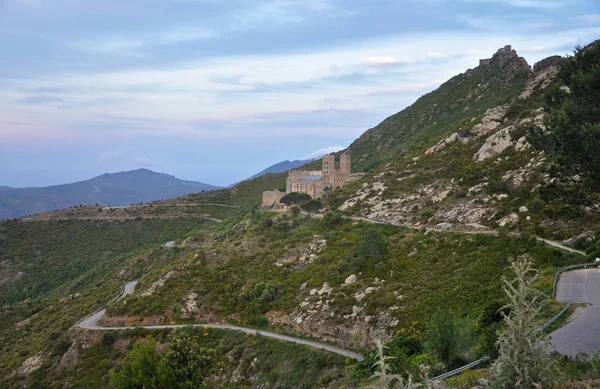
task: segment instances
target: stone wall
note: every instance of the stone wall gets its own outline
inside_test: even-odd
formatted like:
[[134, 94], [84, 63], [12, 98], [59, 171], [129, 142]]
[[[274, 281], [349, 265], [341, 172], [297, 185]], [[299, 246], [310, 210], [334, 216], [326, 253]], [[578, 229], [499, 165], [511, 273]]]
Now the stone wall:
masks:
[[262, 207], [266, 208], [274, 205], [278, 205], [280, 200], [287, 194], [285, 192], [281, 192], [277, 190], [273, 190], [275, 191], [267, 191], [263, 192]]

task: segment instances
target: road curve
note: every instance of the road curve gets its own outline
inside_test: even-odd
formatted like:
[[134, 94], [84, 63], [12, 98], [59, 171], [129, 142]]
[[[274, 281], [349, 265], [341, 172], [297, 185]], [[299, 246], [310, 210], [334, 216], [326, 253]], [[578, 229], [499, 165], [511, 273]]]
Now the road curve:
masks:
[[[482, 234], [486, 234], [495, 235], [500, 233], [496, 230], [491, 229], [487, 230], [461, 231], [449, 230], [433, 227], [425, 227], [426, 231], [443, 232], [471, 235]], [[350, 216], [349, 219], [356, 221], [363, 221], [369, 223], [382, 225], [383, 224], [391, 225], [413, 229], [420, 229], [422, 226], [411, 225], [407, 224], [401, 224], [389, 222], [361, 217]], [[539, 237], [536, 237], [537, 240], [555, 248], [556, 248], [573, 253], [585, 256], [587, 255], [584, 251], [578, 250], [564, 245], [559, 242]], [[309, 214], [303, 211], [302, 214], [318, 218], [322, 218], [323, 214]], [[520, 236], [520, 233], [510, 232], [509, 235]]]
[[537, 240], [545, 243], [553, 247], [557, 248], [577, 254], [585, 256], [587, 255], [585, 252], [566, 246], [558, 242], [538, 237], [536, 237]]
[[[256, 335], [279, 340], [291, 342], [331, 352], [346, 357], [355, 359], [362, 362], [365, 358], [360, 354], [323, 343], [307, 340], [271, 332], [242, 327], [225, 324], [215, 324], [207, 323], [205, 324], [193, 324], [192, 327], [209, 327], [221, 329], [240, 331], [252, 335]], [[188, 327], [191, 325], [160, 325], [146, 326], [124, 327], [104, 327], [97, 324], [105, 314], [105, 309], [101, 309], [81, 320], [77, 324], [77, 326], [84, 329], [108, 331], [113, 330], [128, 330], [137, 328], [154, 329], [168, 329], [182, 327]], [[133, 293], [138, 281], [133, 281], [125, 284], [122, 292], [114, 301]]]
[[591, 355], [600, 352], [600, 271], [592, 267], [563, 273], [558, 282], [556, 299], [564, 302], [571, 301], [585, 303], [593, 305], [583, 308], [578, 308], [575, 312], [571, 321], [557, 330], [550, 334], [551, 344], [550, 351], [556, 351], [562, 354], [574, 357], [581, 352]]

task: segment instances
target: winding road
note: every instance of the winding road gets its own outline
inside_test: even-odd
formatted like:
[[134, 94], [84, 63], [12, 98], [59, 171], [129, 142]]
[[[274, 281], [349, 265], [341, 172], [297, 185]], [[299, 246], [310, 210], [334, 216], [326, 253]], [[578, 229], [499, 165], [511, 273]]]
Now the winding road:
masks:
[[[487, 230], [477, 230], [469, 231], [451, 230], [434, 227], [425, 227], [426, 231], [451, 233], [471, 235], [482, 234], [495, 235], [499, 234], [499, 231], [491, 229]], [[368, 223], [384, 225], [391, 225], [399, 227], [404, 227], [412, 229], [419, 229], [424, 227], [422, 226], [397, 223], [354, 216], [348, 216], [347, 218], [356, 221], [363, 221]], [[568, 252], [585, 256], [588, 255], [584, 252], [564, 245], [559, 242], [539, 237], [536, 237], [537, 240], [555, 248], [557, 248]], [[301, 215], [317, 218], [323, 218], [324, 214], [308, 213], [301, 210]], [[522, 234], [514, 232], [509, 232], [510, 235], [519, 236]]]
[[[551, 334], [552, 343], [550, 351], [557, 351], [562, 354], [574, 356], [580, 352], [589, 353], [595, 353], [600, 351], [600, 271], [593, 269], [571, 271], [561, 275], [557, 288], [557, 300], [567, 302], [572, 301], [592, 304], [591, 307], [576, 310], [573, 320]], [[192, 324], [191, 327], [210, 327], [243, 332], [249, 334], [295, 343], [323, 350], [360, 361], [364, 360], [363, 356], [357, 353], [326, 344], [271, 332], [225, 324], [205, 323], [207, 324]], [[191, 326], [189, 325], [162, 325], [127, 327], [105, 327], [98, 325], [105, 313], [105, 309], [101, 309], [79, 321], [76, 326], [84, 329], [105, 331], [118, 330], [127, 330], [136, 328], [155, 329], [165, 329]], [[583, 252], [563, 245], [561, 243], [538, 237], [537, 240], [556, 248], [580, 255], [587, 255]], [[461, 233], [466, 234], [498, 234], [496, 230], [480, 231], [450, 231], [428, 227], [428, 231]], [[122, 292], [114, 301], [133, 293], [138, 281], [132, 281], [125, 284]], [[396, 224], [383, 221], [357, 217], [349, 217], [354, 220], [377, 224]], [[404, 227], [419, 229], [418, 226], [405, 225]], [[310, 214], [311, 217], [324, 217], [319, 214]], [[217, 223], [222, 220], [207, 217]]]
[[577, 308], [568, 323], [550, 334], [551, 344], [549, 351], [556, 351], [562, 354], [574, 357], [579, 353], [594, 354], [600, 352], [600, 271], [592, 267], [592, 268], [576, 270], [563, 273], [558, 282], [556, 299], [565, 302], [571, 301], [591, 304], [591, 306]]
[[[358, 361], [363, 361], [364, 357], [357, 353], [326, 344], [266, 331], [224, 324], [215, 324], [207, 323], [205, 324], [193, 324], [192, 327], [209, 327], [221, 329], [240, 331], [252, 335], [262, 336], [274, 339], [291, 342], [327, 351], [346, 357], [355, 359]], [[155, 329], [166, 329], [182, 327], [188, 327], [191, 325], [159, 325], [147, 326], [125, 327], [104, 327], [97, 324], [105, 314], [105, 309], [101, 309], [88, 316], [77, 323], [78, 327], [83, 329], [108, 331], [113, 330], [127, 330], [136, 328]], [[132, 281], [125, 284], [122, 292], [114, 301], [133, 293], [138, 281]]]

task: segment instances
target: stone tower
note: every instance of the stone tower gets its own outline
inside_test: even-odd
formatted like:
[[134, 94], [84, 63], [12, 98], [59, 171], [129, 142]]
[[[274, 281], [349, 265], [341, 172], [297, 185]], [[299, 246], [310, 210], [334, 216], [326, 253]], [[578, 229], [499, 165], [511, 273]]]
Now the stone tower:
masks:
[[344, 177], [349, 177], [351, 173], [351, 156], [345, 153], [343, 153], [340, 157], [340, 171]]
[[333, 178], [335, 171], [335, 156], [332, 154], [328, 155], [323, 156], [322, 164], [322, 168], [323, 176], [327, 177], [328, 178]]

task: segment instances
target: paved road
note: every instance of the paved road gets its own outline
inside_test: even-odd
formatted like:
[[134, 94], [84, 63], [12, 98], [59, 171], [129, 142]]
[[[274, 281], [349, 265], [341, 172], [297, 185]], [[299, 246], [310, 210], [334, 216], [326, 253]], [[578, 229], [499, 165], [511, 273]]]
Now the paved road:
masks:
[[[469, 235], [486, 234], [495, 235], [500, 233], [496, 230], [491, 229], [487, 230], [476, 230], [470, 231], [450, 230], [434, 227], [425, 227], [426, 231], [443, 232], [465, 234]], [[408, 224], [402, 224], [366, 218], [362, 217], [350, 216], [349, 219], [357, 221], [362, 221], [375, 224], [385, 224], [414, 229], [419, 229], [423, 226], [410, 225]], [[539, 241], [543, 242], [551, 246], [562, 250], [581, 255], [586, 256], [585, 252], [563, 245], [559, 242], [554, 241], [538, 237], [535, 238]], [[324, 214], [313, 214], [302, 211], [301, 214], [315, 218], [322, 218]], [[520, 236], [520, 234], [512, 232], [509, 235]]]
[[[193, 327], [204, 327], [208, 326], [214, 328], [240, 331], [252, 335], [258, 335], [279, 340], [291, 342], [331, 352], [336, 354], [355, 359], [359, 361], [364, 360], [363, 356], [357, 353], [342, 349], [337, 347], [322, 343], [270, 332], [225, 324], [214, 324], [209, 323], [205, 324], [194, 324]], [[126, 327], [104, 327], [97, 324], [105, 314], [105, 309], [102, 309], [85, 318], [76, 324], [78, 327], [86, 329], [107, 331], [112, 330], [126, 330], [135, 328], [158, 329], [185, 327], [190, 325], [162, 325], [148, 326]], [[124, 285], [124, 290], [116, 300], [133, 293], [138, 281], [132, 281]]]
[[566, 272], [562, 274], [558, 283], [556, 300], [566, 302], [571, 301], [592, 304], [590, 307], [578, 308], [575, 312], [571, 321], [559, 329], [550, 334], [552, 345], [551, 350], [565, 355], [574, 356], [581, 352], [589, 354], [600, 352], [600, 271], [592, 268]]
[[585, 252], [578, 250], [565, 246], [558, 242], [538, 237], [536, 239], [539, 241], [544, 242], [549, 245], [554, 247], [557, 248], [577, 254], [586, 256], [587, 255]]

